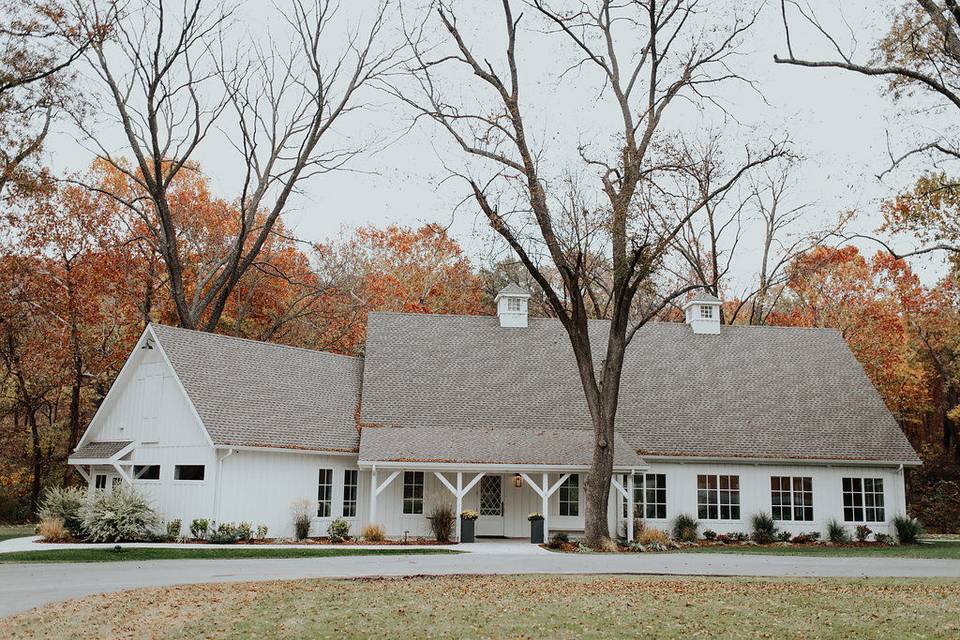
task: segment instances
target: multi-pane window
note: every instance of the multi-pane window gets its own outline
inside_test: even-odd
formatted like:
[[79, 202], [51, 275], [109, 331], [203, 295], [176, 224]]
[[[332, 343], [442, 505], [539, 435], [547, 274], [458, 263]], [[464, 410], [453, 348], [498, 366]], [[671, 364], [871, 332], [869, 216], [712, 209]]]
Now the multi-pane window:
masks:
[[96, 474], [95, 477], [95, 490], [105, 490], [107, 486], [107, 474]]
[[[666, 474], [634, 474], [634, 506], [636, 516], [651, 519], [666, 519]], [[623, 514], [627, 518], [627, 504], [624, 500]]]
[[579, 516], [579, 475], [572, 473], [563, 483], [558, 490], [559, 498], [559, 515], [564, 516]]
[[424, 480], [424, 473], [417, 471], [405, 471], [403, 478], [403, 504], [402, 513], [407, 515], [423, 513]]
[[700, 308], [700, 317], [703, 319], [713, 319], [713, 307], [706, 305], [700, 305], [699, 310]]
[[781, 521], [813, 521], [813, 502], [812, 477], [797, 477], [771, 476], [771, 509], [773, 519]]
[[883, 482], [882, 478], [842, 478], [844, 520], [848, 522], [885, 522], [885, 516]]
[[716, 520], [740, 520], [740, 498], [739, 475], [697, 475], [698, 499], [698, 515], [699, 519]]
[[333, 470], [320, 468], [318, 476], [317, 511], [317, 517], [331, 517], [333, 478]]
[[343, 504], [342, 515], [345, 517], [355, 517], [357, 513], [358, 479], [359, 471], [354, 469], [348, 469], [344, 471], [343, 496]]
[[523, 303], [521, 299], [517, 298], [507, 298], [507, 307], [508, 311], [513, 312], [522, 312], [523, 310], [522, 305]]

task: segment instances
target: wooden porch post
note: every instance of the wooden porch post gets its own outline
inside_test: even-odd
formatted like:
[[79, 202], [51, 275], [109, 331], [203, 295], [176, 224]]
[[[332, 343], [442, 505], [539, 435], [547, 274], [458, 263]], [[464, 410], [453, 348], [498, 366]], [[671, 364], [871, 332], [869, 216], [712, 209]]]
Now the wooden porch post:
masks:
[[544, 542], [549, 541], [549, 530], [548, 507], [550, 493], [549, 491], [550, 487], [549, 484], [548, 473], [544, 472], [542, 475], [542, 479], [543, 493], [541, 494], [542, 498], [542, 513], [544, 520]]
[[369, 524], [376, 524], [376, 505], [377, 499], [378, 477], [376, 466], [371, 467], [370, 486], [370, 495]]
[[634, 475], [632, 472], [627, 475], [627, 517], [626, 530], [628, 543], [634, 540], [634, 487]]
[[461, 541], [461, 519], [460, 515], [462, 511], [463, 487], [463, 475], [461, 471], [457, 471], [456, 511], [455, 515], [456, 521], [456, 539], [459, 544]]

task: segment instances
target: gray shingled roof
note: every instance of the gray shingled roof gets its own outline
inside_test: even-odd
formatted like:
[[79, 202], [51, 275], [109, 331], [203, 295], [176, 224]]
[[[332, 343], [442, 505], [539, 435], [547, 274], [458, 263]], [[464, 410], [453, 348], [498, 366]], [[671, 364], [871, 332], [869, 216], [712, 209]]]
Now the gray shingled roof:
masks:
[[700, 292], [693, 296], [687, 303], [720, 303], [721, 301], [718, 297], [706, 292]]
[[[696, 334], [684, 323], [652, 323], [639, 330], [627, 352], [618, 415], [618, 433], [642, 455], [779, 458], [915, 462], [918, 457], [838, 332], [821, 329], [723, 326], [720, 336]], [[450, 426], [484, 429], [576, 430], [589, 429], [588, 415], [568, 338], [557, 320], [531, 318], [527, 329], [502, 330], [495, 317], [416, 315], [371, 312], [368, 321], [362, 407], [363, 424], [440, 430]], [[595, 345], [604, 344], [608, 323], [596, 320], [590, 328]]]
[[[365, 461], [423, 462], [477, 464], [515, 464], [589, 466], [593, 452], [592, 431], [583, 430], [492, 427], [463, 428], [446, 426], [432, 427], [365, 427], [362, 432], [359, 459]], [[643, 462], [618, 435], [614, 442], [615, 466], [626, 468], [644, 466]]]
[[131, 441], [98, 441], [88, 443], [80, 447], [69, 456], [72, 459], [108, 459], [127, 446], [131, 444]]
[[517, 284], [512, 282], [510, 282], [502, 289], [498, 292], [497, 296], [506, 295], [520, 295], [531, 296], [530, 292], [525, 289]]
[[355, 418], [362, 371], [362, 359], [158, 325], [153, 325], [153, 329], [215, 445], [257, 446], [317, 450], [356, 450], [359, 444]]

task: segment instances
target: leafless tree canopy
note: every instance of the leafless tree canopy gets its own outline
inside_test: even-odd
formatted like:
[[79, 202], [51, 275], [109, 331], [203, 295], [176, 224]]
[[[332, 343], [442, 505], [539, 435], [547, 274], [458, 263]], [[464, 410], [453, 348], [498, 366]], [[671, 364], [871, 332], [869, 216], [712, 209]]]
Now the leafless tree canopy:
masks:
[[[108, 36], [96, 41], [88, 58], [108, 96], [110, 116], [124, 131], [125, 147], [118, 153], [101, 142], [94, 126], [80, 122], [100, 158], [125, 176], [133, 187], [129, 192], [110, 191], [110, 195], [141, 219], [167, 268], [170, 288], [182, 326], [213, 330], [235, 285], [254, 263], [290, 198], [305, 179], [342, 167], [363, 150], [323, 144], [334, 125], [353, 110], [363, 108], [361, 89], [393, 67], [396, 50], [380, 44], [386, 7], [381, 6], [367, 27], [331, 27], [341, 10], [332, 0], [293, 0], [283, 17], [296, 38], [287, 50], [275, 43], [266, 49], [231, 37], [237, 29], [229, 5], [207, 10], [196, 0], [172, 7], [163, 0], [148, 0], [127, 8], [115, 18]], [[169, 203], [170, 188], [181, 172], [190, 171], [192, 160], [204, 139], [232, 123], [238, 133], [229, 138], [239, 154], [237, 165], [244, 178], [236, 198], [237, 218], [229, 249], [199, 276], [192, 292], [186, 287], [178, 224]], [[330, 55], [331, 30], [348, 31], [338, 54]], [[84, 14], [89, 22], [103, 22], [103, 9], [95, 7]]]
[[[407, 68], [415, 89], [393, 83], [392, 92], [417, 112], [417, 118], [433, 121], [463, 153], [462, 168], [453, 171], [465, 181], [478, 208], [524, 264], [569, 335], [595, 430], [596, 448], [587, 486], [586, 536], [592, 546], [607, 538], [606, 507], [612, 470], [612, 442], [624, 352], [631, 335], [672, 300], [696, 287], [716, 287], [716, 272], [711, 272], [709, 282], [684, 283], [638, 309], [634, 301], [650, 284], [696, 218], [721, 201], [750, 171], [786, 153], [783, 143], [771, 142], [759, 151], [749, 148], [722, 170], [680, 132], [664, 126], [666, 115], [684, 105], [723, 108], [714, 92], [725, 83], [751, 84], [730, 65], [744, 36], [754, 24], [758, 9], [721, 11], [704, 2], [677, 0], [662, 2], [581, 2], [573, 9], [557, 9], [552, 2], [501, 2], [504, 50], [493, 58], [481, 42], [471, 41], [454, 5], [440, 2], [420, 20], [405, 16], [405, 29], [413, 63]], [[537, 79], [525, 74], [518, 51], [530, 29], [545, 30], [563, 50], [576, 56], [575, 65], [561, 72], [565, 82], [580, 79], [601, 86], [598, 102], [614, 106], [618, 121], [614, 145], [583, 144], [575, 151], [580, 161], [565, 174], [578, 176], [578, 182], [552, 176], [544, 142], [536, 139], [536, 114], [524, 102], [523, 84]], [[601, 307], [611, 326], [605, 345], [590, 344], [587, 321], [600, 305], [593, 302], [598, 282], [605, 282], [608, 300]], [[437, 21], [448, 36], [443, 42], [432, 42], [428, 34]], [[592, 193], [581, 203], [579, 175], [589, 182]], [[606, 273], [598, 278], [596, 263], [605, 263]], [[593, 350], [599, 346], [605, 351], [595, 360]]]

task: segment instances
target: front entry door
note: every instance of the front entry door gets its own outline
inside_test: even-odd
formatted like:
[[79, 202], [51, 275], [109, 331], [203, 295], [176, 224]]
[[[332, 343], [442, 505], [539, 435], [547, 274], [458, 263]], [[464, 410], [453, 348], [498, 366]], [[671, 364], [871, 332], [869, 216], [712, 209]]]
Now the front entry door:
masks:
[[504, 507], [502, 485], [502, 476], [496, 475], [485, 475], [480, 481], [479, 514], [475, 534], [483, 536], [503, 536], [505, 531], [504, 522]]

